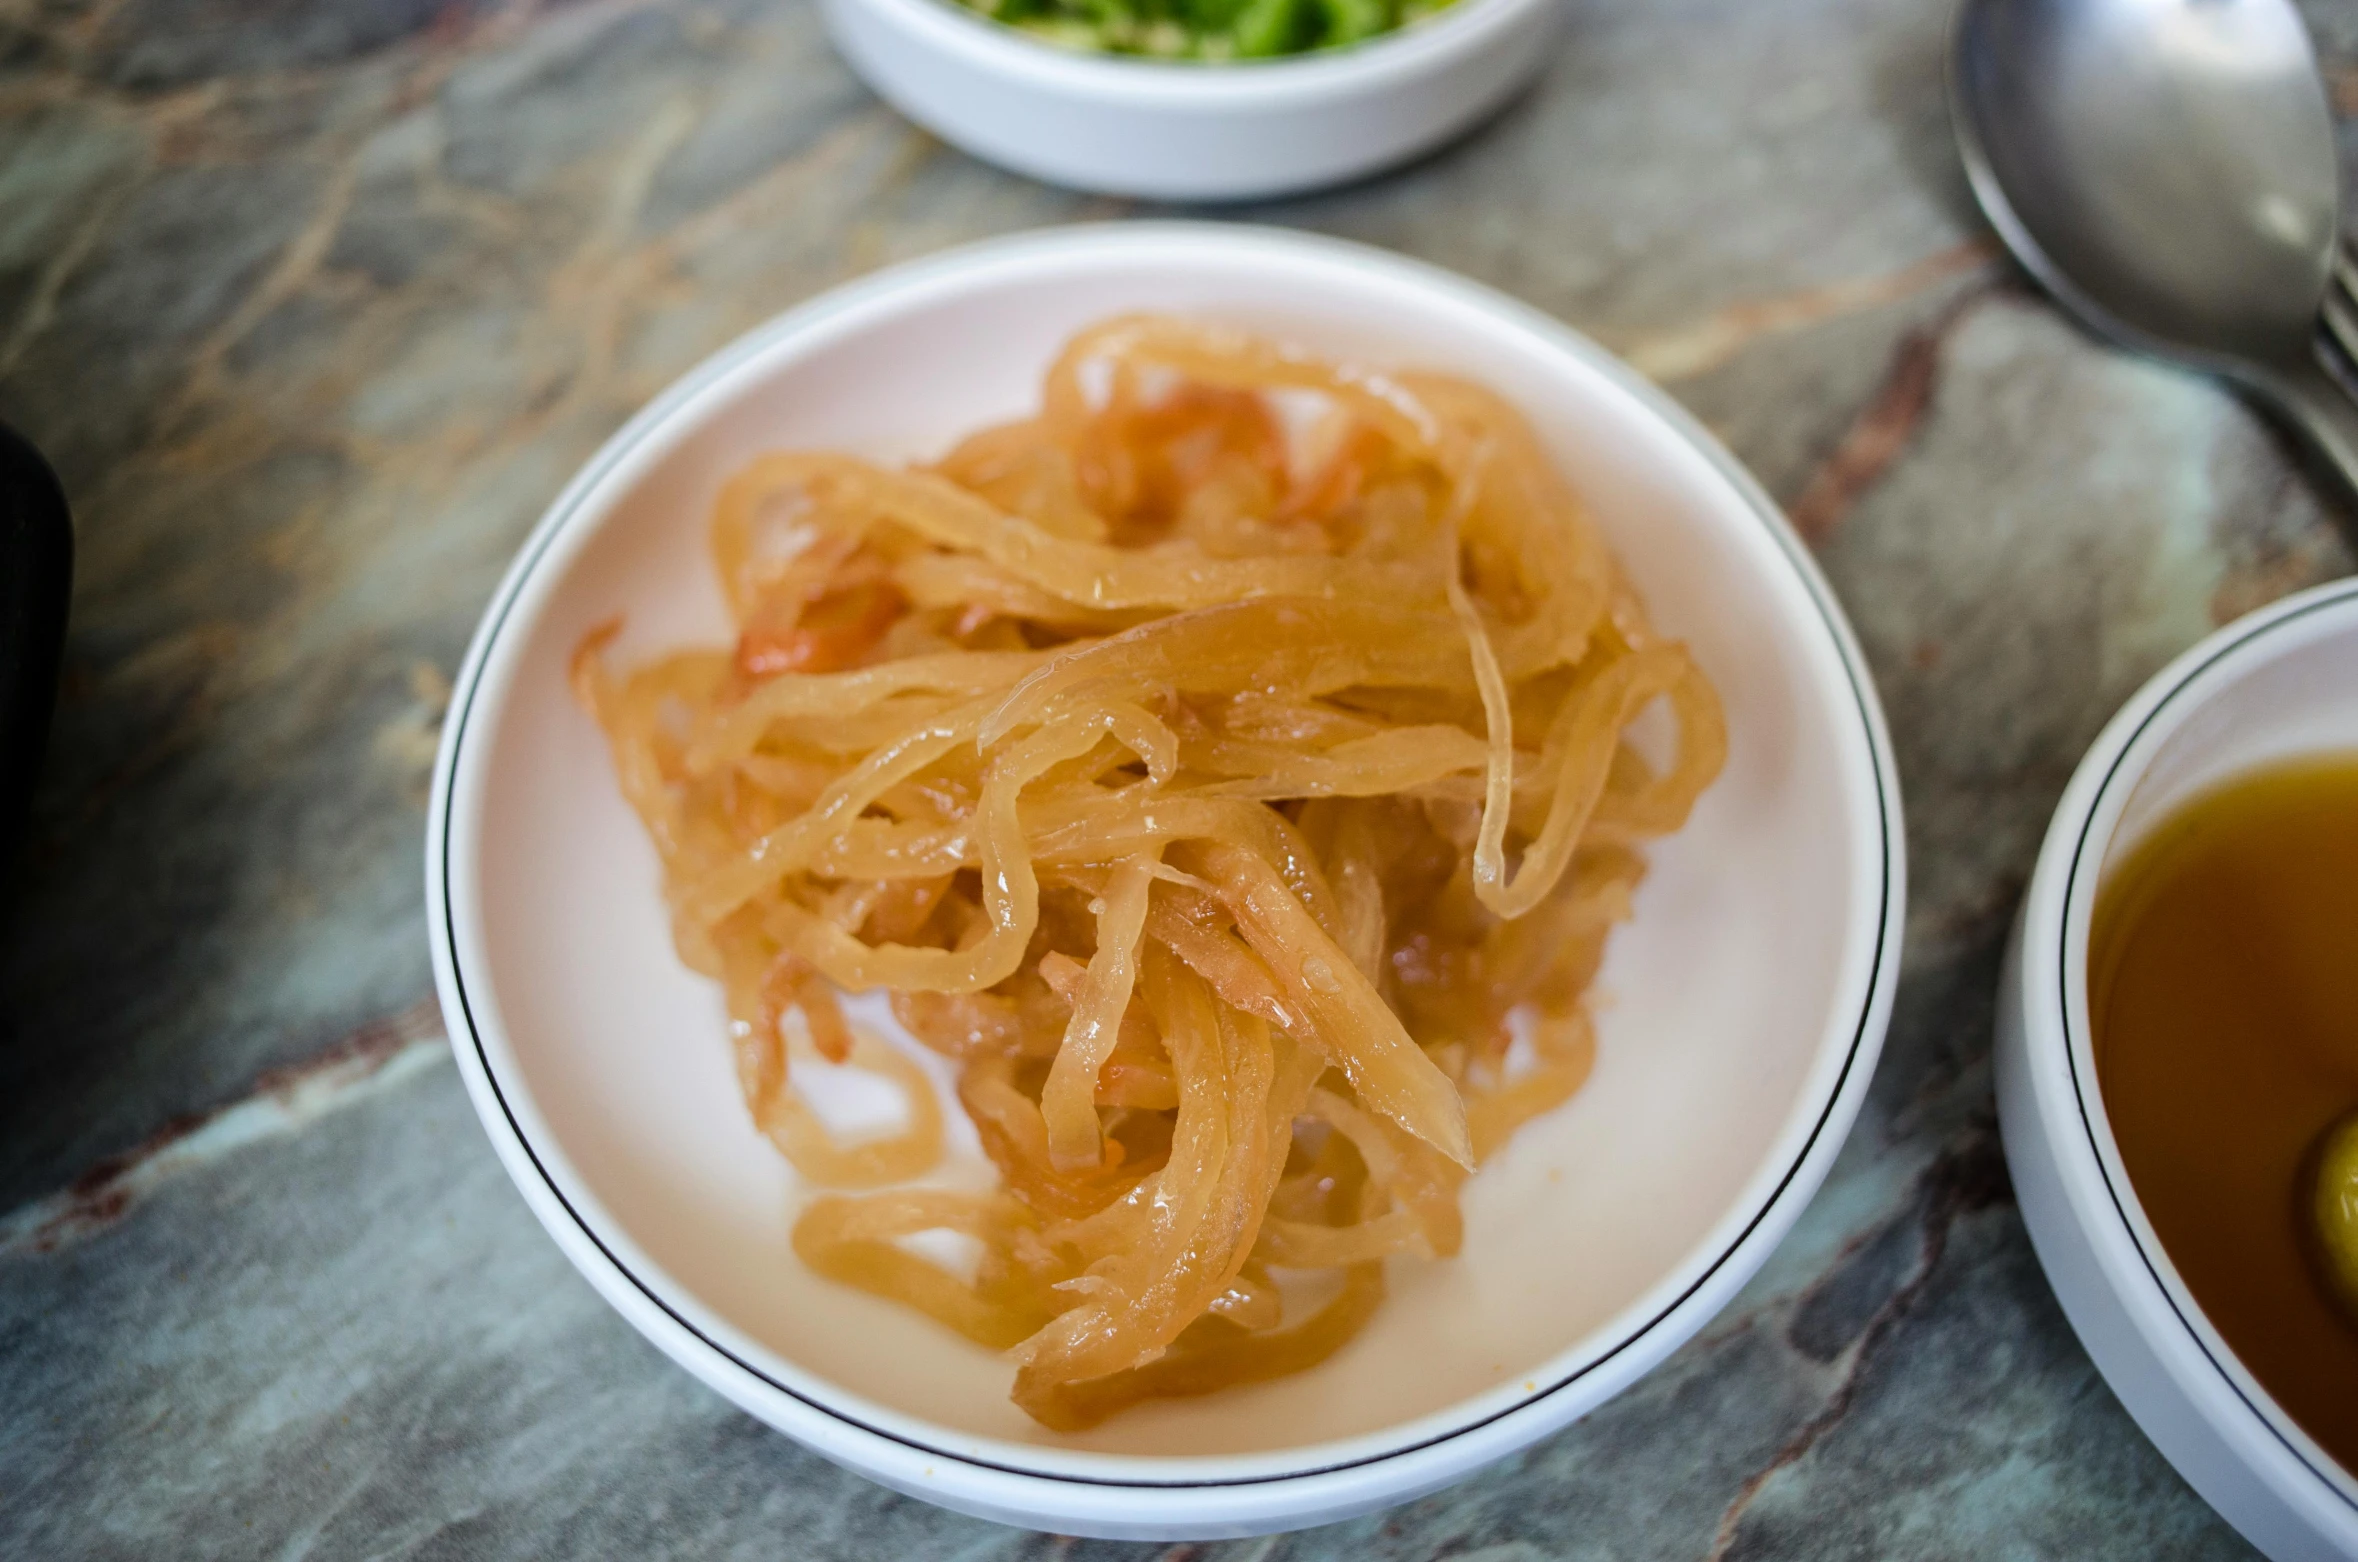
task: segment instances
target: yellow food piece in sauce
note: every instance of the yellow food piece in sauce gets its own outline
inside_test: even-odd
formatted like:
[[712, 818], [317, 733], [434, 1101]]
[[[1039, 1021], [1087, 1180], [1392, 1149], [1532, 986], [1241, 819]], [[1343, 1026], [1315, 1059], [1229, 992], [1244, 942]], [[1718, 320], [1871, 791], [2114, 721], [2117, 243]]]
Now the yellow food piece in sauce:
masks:
[[2320, 1156], [2314, 1210], [2321, 1256], [2338, 1298], [2354, 1324], [2358, 1324], [2358, 1111], [2351, 1112], [2327, 1134]]

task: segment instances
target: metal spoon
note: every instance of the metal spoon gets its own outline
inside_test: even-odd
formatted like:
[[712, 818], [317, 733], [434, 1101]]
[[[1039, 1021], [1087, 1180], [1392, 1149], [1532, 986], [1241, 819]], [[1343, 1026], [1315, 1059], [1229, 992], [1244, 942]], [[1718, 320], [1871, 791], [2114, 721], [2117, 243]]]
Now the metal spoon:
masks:
[[2020, 261], [2088, 326], [2132, 348], [2231, 379], [2286, 416], [2358, 495], [2358, 408], [2335, 375], [2320, 333], [2321, 309], [2346, 305], [2331, 289], [2339, 245], [2339, 184], [2332, 122], [2310, 39], [2289, 0], [1961, 0], [1950, 48], [1950, 98], [1964, 162], [1979, 203]]

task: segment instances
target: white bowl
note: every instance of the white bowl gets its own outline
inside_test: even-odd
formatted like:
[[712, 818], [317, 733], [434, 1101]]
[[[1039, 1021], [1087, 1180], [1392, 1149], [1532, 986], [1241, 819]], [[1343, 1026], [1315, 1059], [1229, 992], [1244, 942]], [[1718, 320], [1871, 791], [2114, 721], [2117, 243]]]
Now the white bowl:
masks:
[[[1562, 1426], [1630, 1383], [1703, 1325], [1759, 1266], [1824, 1176], [1864, 1095], [1888, 1014], [1899, 949], [1905, 871], [1895, 775], [1876, 697], [1838, 606], [1766, 496], [1685, 413], [1598, 347], [1533, 310], [1440, 271], [1357, 246], [1247, 228], [1131, 224], [1027, 236], [958, 250], [838, 289], [758, 329], [687, 375], [620, 431], [555, 501], [498, 591], [456, 684], [429, 823], [428, 890], [439, 990], [466, 1080], [492, 1141], [545, 1226], [590, 1281], [660, 1349], [752, 1414], [885, 1485], [970, 1513], [1061, 1532], [1126, 1537], [1211, 1537], [1298, 1527], [1412, 1499]], [[718, 995], [673, 957], [651, 849], [617, 793], [601, 738], [564, 689], [565, 656], [591, 625], [626, 611], [622, 658], [727, 631], [704, 545], [708, 508], [723, 477], [764, 447], [835, 445], [890, 459], [941, 450], [959, 432], [1030, 409], [1052, 350], [1084, 323], [1146, 307], [1277, 333], [1318, 352], [1477, 376], [1525, 408], [1587, 500], [1667, 632], [1689, 639], [1730, 713], [1731, 759], [1683, 832], [1656, 847], [1635, 918], [1611, 946], [1595, 1076], [1567, 1108], [1528, 1128], [1468, 1186], [1463, 1257], [1392, 1267], [1392, 1296], [1364, 1334], [1322, 1368], [1269, 1385], [1142, 1407], [1077, 1437], [1046, 1433], [1007, 1403], [1011, 1366], [919, 1317], [809, 1274], [787, 1243], [800, 1192], [788, 1167], [752, 1129], [731, 1072]]]
[[1145, 60], [1064, 50], [942, 0], [823, 0], [824, 16], [840, 51], [863, 79], [906, 116], [973, 155], [1050, 183], [1103, 193], [1168, 200], [1238, 200], [1280, 195], [1341, 183], [1405, 161], [1468, 127], [1529, 80], [1551, 56], [1559, 0], [1464, 0], [1408, 29], [1329, 53], [1217, 64]]
[[2297, 1428], [2238, 1361], [2195, 1303], [2141, 1208], [2110, 1129], [2094, 1069], [2086, 996], [2086, 956], [2092, 911], [2103, 874], [2184, 801], [2235, 774], [2275, 759], [2358, 746], [2358, 581], [2345, 580], [2308, 591], [2229, 625], [2162, 670], [2112, 721], [2078, 768], [2057, 809], [2017, 922], [2004, 976], [1995, 1065], [2003, 1138], [2022, 1213], [2043, 1266], [2083, 1344], [2133, 1417], [2182, 1476], [2254, 1545], [2278, 1560], [2358, 1558], [2358, 1482]]

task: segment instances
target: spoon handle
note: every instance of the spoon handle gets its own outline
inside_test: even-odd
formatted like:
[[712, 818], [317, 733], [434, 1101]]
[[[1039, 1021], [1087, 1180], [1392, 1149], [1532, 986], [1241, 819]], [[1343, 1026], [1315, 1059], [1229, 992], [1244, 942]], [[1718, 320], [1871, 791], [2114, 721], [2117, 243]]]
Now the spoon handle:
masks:
[[2264, 388], [2270, 397], [2310, 444], [2315, 452], [2343, 481], [2346, 501], [2358, 509], [2358, 401], [2353, 401], [2353, 392], [2326, 365], [2327, 346], [2321, 341], [2309, 359], [2292, 364], [2270, 377]]

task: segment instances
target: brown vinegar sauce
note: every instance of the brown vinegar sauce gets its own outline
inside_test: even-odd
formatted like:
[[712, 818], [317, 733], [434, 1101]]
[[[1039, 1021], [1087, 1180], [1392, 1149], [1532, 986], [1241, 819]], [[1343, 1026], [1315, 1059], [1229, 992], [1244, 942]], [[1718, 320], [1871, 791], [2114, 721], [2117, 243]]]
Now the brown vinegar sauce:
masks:
[[2358, 1329], [2336, 1308], [2314, 1264], [2309, 1213], [2314, 1150], [2330, 1123], [2358, 1104], [2358, 753], [2288, 763], [2254, 772], [2190, 802], [2138, 845], [2100, 890], [2092, 928], [2089, 993], [2097, 1070], [2107, 1114], [2138, 1199], [2173, 1263], [2211, 1323], [2278, 1404], [2346, 1470], [2358, 1472]]

